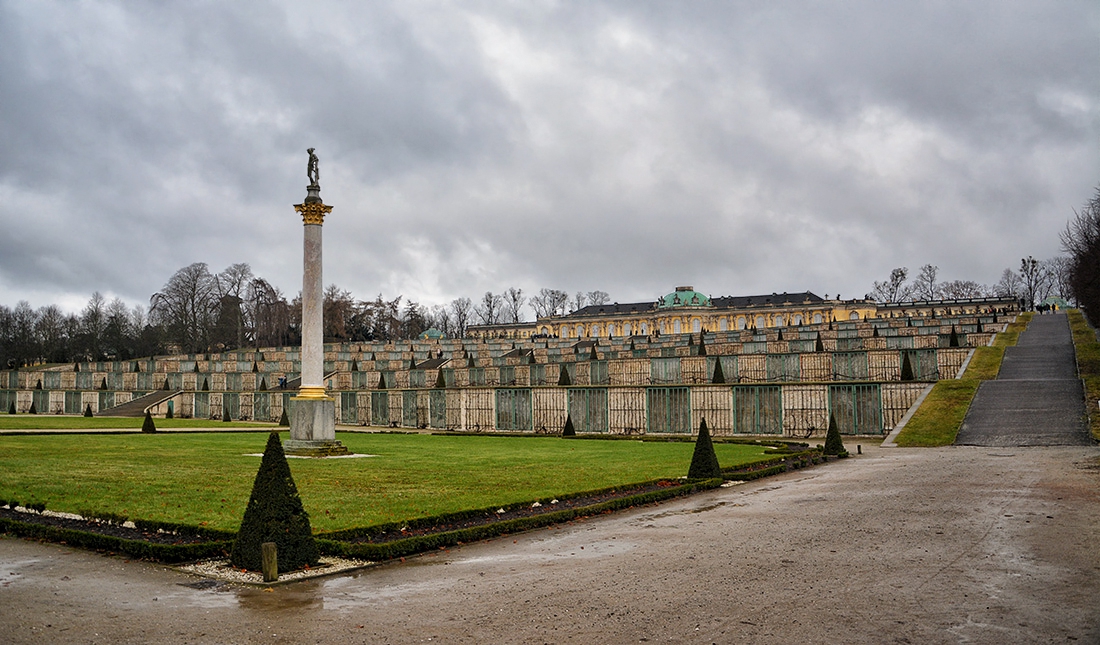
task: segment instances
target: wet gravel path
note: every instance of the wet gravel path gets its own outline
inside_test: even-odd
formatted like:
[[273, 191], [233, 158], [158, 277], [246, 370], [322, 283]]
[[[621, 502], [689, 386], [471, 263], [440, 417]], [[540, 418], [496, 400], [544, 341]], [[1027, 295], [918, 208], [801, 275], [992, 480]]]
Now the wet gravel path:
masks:
[[360, 572], [265, 590], [222, 584], [193, 586], [198, 579], [165, 567], [20, 540], [0, 538], [0, 642], [11, 643], [688, 643], [1100, 643], [1100, 616], [1095, 607], [1100, 580], [1100, 449], [1093, 447], [886, 449], [863, 445], [863, 456], [670, 502], [440, 552]]

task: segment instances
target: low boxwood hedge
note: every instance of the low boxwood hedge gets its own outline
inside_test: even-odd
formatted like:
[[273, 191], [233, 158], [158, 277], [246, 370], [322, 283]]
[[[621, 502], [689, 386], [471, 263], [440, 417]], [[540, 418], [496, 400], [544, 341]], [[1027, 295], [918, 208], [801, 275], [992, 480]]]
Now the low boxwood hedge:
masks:
[[57, 542], [77, 547], [122, 554], [138, 559], [150, 560], [165, 563], [180, 563], [223, 556], [227, 554], [232, 545], [231, 541], [224, 540], [212, 542], [181, 544], [165, 544], [126, 539], [90, 532], [0, 518], [0, 532], [18, 536]]

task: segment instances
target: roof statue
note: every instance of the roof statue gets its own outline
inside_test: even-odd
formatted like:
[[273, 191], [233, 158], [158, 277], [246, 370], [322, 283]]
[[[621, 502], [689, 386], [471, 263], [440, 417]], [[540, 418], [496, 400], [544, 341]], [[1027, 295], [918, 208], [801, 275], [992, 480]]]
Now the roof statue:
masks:
[[318, 158], [314, 151], [314, 148], [308, 148], [307, 151], [309, 155], [307, 166], [307, 176], [310, 181], [310, 187], [314, 187], [319, 188], [319, 177]]

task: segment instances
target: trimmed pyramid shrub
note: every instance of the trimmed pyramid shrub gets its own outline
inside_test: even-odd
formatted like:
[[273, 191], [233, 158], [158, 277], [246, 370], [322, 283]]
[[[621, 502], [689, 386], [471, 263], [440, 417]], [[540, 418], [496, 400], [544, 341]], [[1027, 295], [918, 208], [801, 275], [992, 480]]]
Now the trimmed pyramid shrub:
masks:
[[823, 452], [826, 455], [832, 455], [846, 457], [848, 453], [844, 448], [834, 415], [830, 413], [829, 424], [824, 445]]
[[569, 372], [565, 364], [561, 364], [559, 368], [559, 375], [558, 386], [567, 386], [571, 385], [571, 379], [569, 375]]
[[259, 371], [257, 362], [254, 362], [251, 371], [254, 373], [258, 373]]
[[279, 426], [284, 427], [289, 427], [289, 420], [286, 408], [284, 406], [279, 422]]
[[9, 407], [8, 414], [14, 415], [17, 414], [16, 408], [14, 400], [12, 402], [11, 400]]
[[914, 375], [910, 358], [909, 352], [902, 352], [903, 357], [901, 369], [900, 380], [903, 381], [914, 381]]
[[717, 384], [724, 384], [726, 381], [723, 370], [722, 365], [721, 357], [716, 357], [715, 366], [711, 383]]
[[147, 409], [141, 430], [144, 433], [153, 433], [157, 431], [155, 424], [150, 412]]
[[38, 380], [34, 389], [38, 390], [42, 390], [42, 381], [40, 380]]
[[222, 422], [231, 422], [230, 412], [227, 406], [223, 404], [223, 409]]
[[777, 334], [777, 336], [776, 340], [779, 341], [783, 341], [784, 339], [782, 329], [780, 329]]
[[698, 354], [700, 356], [706, 356], [707, 354], [704, 337], [704, 332], [700, 331], [699, 345]]
[[29, 414], [37, 414], [37, 411], [35, 403], [33, 399], [32, 400], [30, 407], [28, 411]]
[[350, 370], [352, 372], [358, 372], [359, 368], [356, 360], [353, 360]]
[[166, 377], [164, 381], [163, 385], [161, 389], [164, 390], [170, 390], [170, 383], [168, 378]]
[[815, 352], [823, 352], [824, 350], [823, 342], [819, 332], [818, 331], [815, 346]]
[[304, 509], [292, 477], [278, 434], [273, 432], [269, 437], [244, 516], [231, 552], [230, 561], [234, 567], [257, 571], [262, 569], [261, 545], [266, 542], [276, 542], [279, 574], [318, 564], [319, 552], [313, 536], [308, 514]]
[[386, 389], [386, 382], [384, 373], [380, 373], [379, 377], [379, 381], [376, 389]]
[[596, 345], [591, 346], [591, 351], [589, 359], [592, 360], [598, 360], [598, 357]]
[[209, 384], [208, 379], [204, 377], [204, 379], [201, 390], [204, 391], [209, 391]]
[[267, 388], [266, 379], [265, 377], [261, 377], [261, 381], [258, 388], [259, 391], [265, 391], [269, 388]]
[[576, 432], [570, 415], [567, 415], [567, 419], [563, 428], [562, 435], [564, 437], [569, 437], [576, 436]]
[[107, 381], [105, 377], [101, 380], [101, 384], [99, 388], [101, 390], [107, 390]]
[[872, 337], [876, 337], [875, 338], [879, 337], [879, 332], [877, 327], [873, 327]]
[[442, 368], [437, 371], [437, 378], [434, 387], [437, 388], [445, 388], [446, 384], [444, 374]]
[[956, 329], [954, 325], [952, 325], [951, 331], [949, 339], [949, 347], [959, 347], [959, 340], [958, 335]]
[[[84, 412], [83, 415], [86, 418], [90, 418], [94, 416], [91, 408], [90, 404], [91, 403], [87, 404]], [[12, 413], [14, 413], [14, 410], [12, 410]]]
[[704, 417], [701, 422], [689, 471], [687, 475], [688, 479], [708, 479], [722, 476], [720, 467]]
[[169, 406], [166, 413], [166, 419], [170, 419], [174, 418], [173, 408], [171, 404]]

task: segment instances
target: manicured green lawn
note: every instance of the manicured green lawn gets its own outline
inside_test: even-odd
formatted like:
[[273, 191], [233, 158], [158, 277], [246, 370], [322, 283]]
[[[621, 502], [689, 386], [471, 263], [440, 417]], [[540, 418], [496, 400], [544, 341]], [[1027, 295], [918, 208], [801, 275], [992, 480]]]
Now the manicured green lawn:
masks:
[[[494, 506], [661, 478], [687, 475], [694, 443], [579, 440], [565, 440], [555, 437], [513, 437], [338, 433], [338, 439], [355, 452], [377, 456], [353, 459], [289, 459], [290, 467], [315, 531], [346, 529], [461, 510]], [[238, 433], [114, 435], [0, 436], [0, 499], [46, 503], [48, 509], [73, 512], [114, 513], [136, 518], [176, 522], [237, 530], [260, 460], [244, 454], [263, 451], [266, 433]], [[766, 453], [765, 447], [739, 444], [715, 444], [722, 468], [758, 460]]]
[[[45, 429], [49, 430], [68, 429], [141, 429], [144, 418], [114, 417], [96, 417], [20, 414], [18, 415], [3, 414], [0, 418], [0, 432], [7, 430], [22, 430]], [[197, 419], [155, 419], [155, 424], [158, 429], [203, 428], [269, 428], [276, 424], [249, 422], [223, 422], [215, 420]]]
[[965, 416], [981, 382], [997, 378], [1006, 347], [1015, 345], [1021, 332], [1025, 329], [1033, 314], [1029, 312], [1018, 316], [1016, 321], [1008, 325], [1005, 332], [998, 333], [992, 346], [977, 348], [961, 379], [943, 380], [937, 382], [918, 410], [895, 440], [896, 445], [907, 447], [929, 447], [949, 445], [954, 443]]

